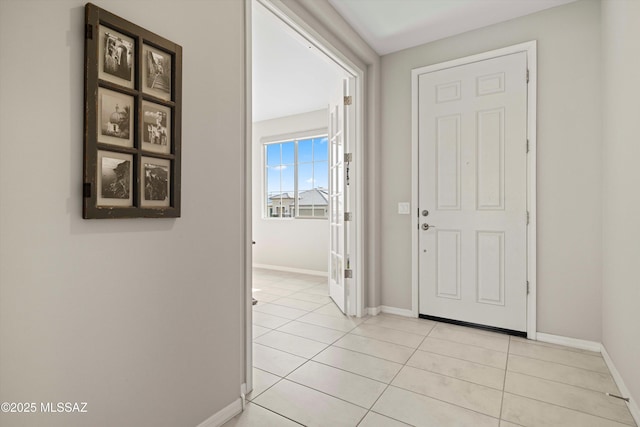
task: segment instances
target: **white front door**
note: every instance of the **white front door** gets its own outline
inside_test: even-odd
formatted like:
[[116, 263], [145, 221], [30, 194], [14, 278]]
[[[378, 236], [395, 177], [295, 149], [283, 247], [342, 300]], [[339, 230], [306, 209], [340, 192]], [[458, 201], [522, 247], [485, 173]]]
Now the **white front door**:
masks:
[[329, 143], [329, 217], [330, 227], [329, 250], [329, 292], [330, 296], [343, 313], [349, 314], [347, 304], [350, 279], [345, 277], [345, 270], [351, 271], [351, 262], [348, 250], [350, 235], [350, 223], [345, 220], [345, 212], [349, 212], [350, 198], [349, 185], [348, 185], [350, 162], [345, 161], [345, 153], [348, 153], [351, 141], [350, 134], [352, 124], [348, 118], [352, 115], [347, 112], [347, 107], [345, 100], [351, 89], [352, 79], [345, 79], [342, 86], [329, 107], [329, 131], [328, 135]]
[[420, 75], [418, 79], [419, 225], [419, 314], [517, 331], [526, 331], [527, 285], [527, 110], [526, 53], [521, 52]]

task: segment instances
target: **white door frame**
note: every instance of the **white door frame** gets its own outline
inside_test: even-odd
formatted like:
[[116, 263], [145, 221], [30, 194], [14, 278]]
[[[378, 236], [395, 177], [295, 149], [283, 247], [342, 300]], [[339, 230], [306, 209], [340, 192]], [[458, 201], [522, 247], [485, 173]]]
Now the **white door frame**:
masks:
[[414, 221], [411, 221], [412, 249], [412, 312], [414, 317], [419, 317], [419, 240], [418, 235], [419, 219], [419, 196], [418, 187], [419, 183], [418, 136], [418, 77], [423, 74], [472, 63], [520, 52], [526, 52], [529, 82], [527, 88], [527, 137], [529, 145], [527, 160], [527, 209], [529, 213], [529, 224], [527, 228], [527, 280], [529, 284], [529, 292], [527, 296], [527, 338], [535, 340], [537, 331], [536, 324], [536, 215], [536, 149], [537, 63], [537, 45], [536, 40], [428, 66], [413, 69], [411, 74], [412, 92], [412, 190], [411, 203]]
[[254, 1], [263, 6], [344, 70], [355, 79], [355, 92], [352, 106], [355, 110], [355, 139], [353, 146], [354, 161], [351, 165], [351, 173], [355, 194], [355, 203], [353, 217], [356, 237], [353, 242], [355, 255], [352, 259], [353, 265], [353, 287], [348, 291], [356, 293], [355, 312], [349, 314], [361, 317], [365, 314], [364, 284], [363, 275], [365, 270], [364, 261], [364, 192], [364, 144], [365, 104], [364, 99], [365, 91], [366, 69], [353, 62], [328, 40], [316, 32], [299, 16], [289, 9], [280, 0], [245, 0], [245, 113], [245, 207], [245, 279], [245, 299], [244, 303], [245, 315], [245, 382], [242, 393], [247, 393], [253, 389], [252, 370], [252, 271], [252, 196], [251, 161], [253, 148], [252, 139], [252, 44], [251, 8]]

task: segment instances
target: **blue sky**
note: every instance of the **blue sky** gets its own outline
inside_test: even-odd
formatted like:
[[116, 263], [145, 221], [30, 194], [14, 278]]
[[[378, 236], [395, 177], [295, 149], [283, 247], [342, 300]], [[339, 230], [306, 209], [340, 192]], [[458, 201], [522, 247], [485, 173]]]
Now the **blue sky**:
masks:
[[[328, 146], [327, 137], [304, 139], [298, 142], [298, 190], [303, 191], [318, 187], [328, 188]], [[295, 167], [295, 143], [291, 141], [286, 143], [266, 145], [267, 181], [267, 190], [269, 194], [284, 192], [294, 192]]]

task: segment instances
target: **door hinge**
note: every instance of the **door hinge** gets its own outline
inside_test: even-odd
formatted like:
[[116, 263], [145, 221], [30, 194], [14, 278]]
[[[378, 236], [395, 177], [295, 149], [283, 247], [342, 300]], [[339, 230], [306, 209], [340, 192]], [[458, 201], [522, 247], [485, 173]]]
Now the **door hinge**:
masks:
[[530, 285], [528, 280], [526, 283], [526, 290], [527, 296], [530, 292]]
[[526, 141], [526, 153], [529, 153], [530, 149], [530, 142], [528, 138]]
[[344, 212], [344, 221], [352, 221], [352, 213], [350, 212]]
[[352, 101], [353, 102], [352, 96], [344, 96], [344, 105], [347, 106], [352, 105]]
[[526, 225], [529, 225], [530, 223], [530, 214], [528, 210], [526, 213]]
[[347, 163], [351, 163], [353, 160], [353, 154], [351, 153], [344, 153], [344, 162]]
[[85, 38], [91, 40], [93, 39], [93, 25], [89, 24], [87, 24], [85, 28]]
[[345, 269], [344, 272], [344, 278], [348, 279], [353, 278], [353, 270], [349, 269]]
[[526, 74], [526, 83], [529, 83], [530, 78], [529, 77], [529, 69], [527, 69]]

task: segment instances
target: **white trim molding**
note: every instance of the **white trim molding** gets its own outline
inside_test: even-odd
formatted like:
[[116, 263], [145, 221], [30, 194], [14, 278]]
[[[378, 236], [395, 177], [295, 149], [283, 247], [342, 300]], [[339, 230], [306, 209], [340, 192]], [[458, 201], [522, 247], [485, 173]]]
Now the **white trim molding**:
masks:
[[303, 274], [312, 275], [317, 276], [328, 277], [328, 273], [322, 271], [302, 269], [281, 266], [262, 264], [255, 264], [254, 262], [253, 267], [255, 268], [259, 268], [271, 270], [287, 272]]
[[410, 309], [404, 309], [381, 305], [380, 309], [382, 313], [391, 314], [406, 317], [412, 317], [414, 318], [419, 316], [413, 314], [415, 313]]
[[372, 316], [376, 316], [381, 313], [381, 307], [379, 306], [375, 307], [367, 307], [366, 312], [367, 315]]
[[242, 401], [241, 397], [237, 399], [198, 425], [197, 427], [219, 427], [221, 426], [235, 416], [242, 412], [243, 408]]
[[596, 352], [600, 352], [602, 345], [598, 342], [585, 340], [561, 336], [543, 333], [537, 333], [537, 341], [554, 344], [560, 345], [568, 347], [591, 351]]
[[[536, 251], [537, 246], [536, 237], [536, 152], [537, 146], [536, 142], [537, 74], [537, 42], [535, 40], [523, 43], [437, 64], [416, 68], [411, 70], [412, 100], [412, 162], [411, 183], [412, 187], [411, 200], [411, 212], [415, 212], [419, 209], [418, 142], [418, 85], [419, 75], [463, 65], [520, 52], [525, 52], [527, 56], [527, 66], [529, 73], [529, 79], [527, 89], [527, 136], [529, 143], [529, 150], [527, 158], [527, 210], [529, 214], [529, 224], [527, 228], [527, 278], [529, 285], [529, 293], [527, 297], [527, 338], [535, 340], [537, 323], [536, 316], [537, 285], [536, 270], [537, 266]], [[410, 223], [412, 240], [412, 253], [411, 257], [412, 265], [412, 302], [411, 317], [419, 317], [419, 241], [418, 237], [419, 217], [413, 215], [413, 219]]]
[[636, 424], [640, 426], [640, 408], [635, 400], [634, 400], [621, 375], [615, 366], [613, 361], [609, 355], [604, 344], [601, 344], [601, 352], [605, 362], [622, 396], [629, 398], [627, 405]]

